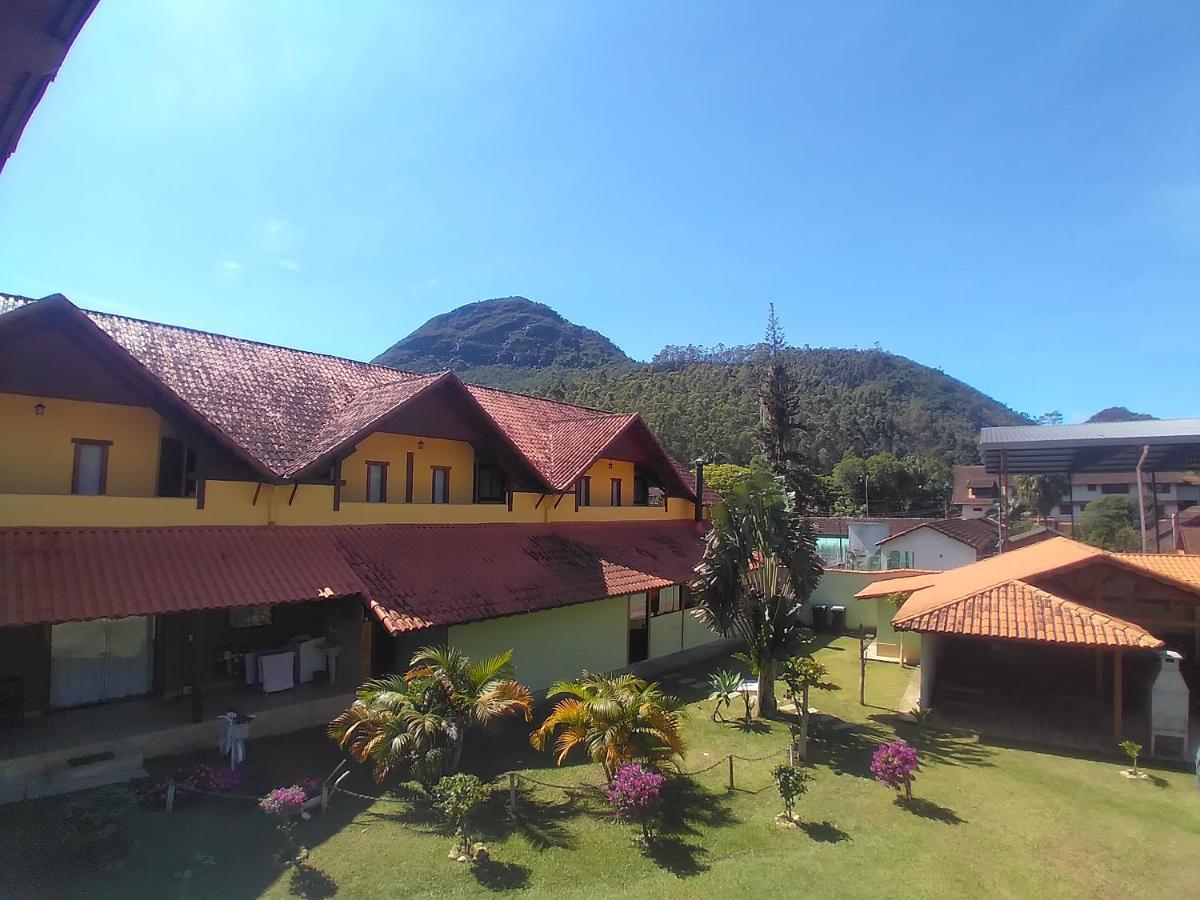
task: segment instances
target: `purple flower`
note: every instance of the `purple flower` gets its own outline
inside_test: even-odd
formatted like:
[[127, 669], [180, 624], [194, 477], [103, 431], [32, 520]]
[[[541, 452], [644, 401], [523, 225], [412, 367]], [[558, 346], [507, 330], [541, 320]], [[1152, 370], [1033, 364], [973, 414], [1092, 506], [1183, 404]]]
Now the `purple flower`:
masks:
[[298, 815], [302, 810], [307, 797], [304, 789], [297, 785], [293, 785], [289, 787], [276, 788], [259, 800], [260, 809], [272, 816], [286, 817]]
[[607, 797], [618, 819], [640, 819], [657, 809], [661, 801], [661, 790], [666, 778], [660, 773], [637, 764], [629, 764], [620, 769], [607, 788]]
[[907, 796], [911, 796], [911, 784], [914, 774], [920, 769], [916, 749], [902, 740], [897, 740], [878, 747], [873, 755], [870, 770], [876, 779], [898, 791], [903, 787]]

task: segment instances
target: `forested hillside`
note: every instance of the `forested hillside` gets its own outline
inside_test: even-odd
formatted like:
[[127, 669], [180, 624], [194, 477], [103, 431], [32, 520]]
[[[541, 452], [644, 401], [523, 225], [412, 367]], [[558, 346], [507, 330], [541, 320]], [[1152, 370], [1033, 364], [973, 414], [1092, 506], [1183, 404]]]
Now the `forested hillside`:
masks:
[[[520, 297], [474, 303], [436, 317], [376, 358], [376, 362], [419, 371], [453, 368], [466, 381], [527, 392], [607, 410], [639, 412], [675, 457], [686, 462], [702, 454], [710, 459], [746, 464], [754, 454], [758, 419], [759, 347], [666, 346], [650, 363], [633, 362], [604, 336], [569, 322], [547, 307]], [[885, 351], [805, 348], [787, 351], [799, 393], [799, 406], [808, 434], [808, 453], [818, 471], [829, 473], [848, 451], [865, 458], [878, 453], [927, 457], [947, 465], [977, 461], [980, 426], [1019, 423], [1029, 420], [947, 374]]]

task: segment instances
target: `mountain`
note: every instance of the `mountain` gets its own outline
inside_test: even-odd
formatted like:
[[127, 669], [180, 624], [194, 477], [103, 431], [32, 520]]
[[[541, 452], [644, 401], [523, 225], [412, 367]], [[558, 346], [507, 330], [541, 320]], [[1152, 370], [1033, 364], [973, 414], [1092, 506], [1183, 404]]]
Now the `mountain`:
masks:
[[[604, 409], [639, 412], [676, 458], [689, 461], [700, 455], [736, 463], [747, 463], [755, 452], [758, 419], [759, 347], [706, 348], [668, 346], [649, 363], [633, 362], [606, 337], [568, 322], [548, 307], [517, 297], [471, 304], [435, 318], [376, 358], [376, 362], [408, 369], [438, 370], [452, 367], [464, 380]], [[930, 455], [948, 464], [978, 462], [978, 429], [985, 425], [1022, 424], [1030, 420], [947, 374], [886, 351], [805, 347], [786, 352], [799, 388], [800, 412], [807, 431], [806, 450], [818, 469], [827, 473], [848, 449], [863, 457], [880, 452]], [[533, 332], [545, 335], [545, 341], [534, 341]]]
[[1149, 414], [1134, 412], [1123, 406], [1105, 408], [1085, 421], [1089, 423], [1099, 423], [1144, 421], [1157, 419]]
[[437, 371], [449, 368], [458, 371], [481, 366], [500, 365], [528, 368], [559, 366], [567, 368], [590, 368], [632, 362], [611, 340], [593, 330], [571, 323], [548, 306], [522, 297], [507, 297], [468, 304], [435, 317], [376, 357], [374, 363], [415, 371]]

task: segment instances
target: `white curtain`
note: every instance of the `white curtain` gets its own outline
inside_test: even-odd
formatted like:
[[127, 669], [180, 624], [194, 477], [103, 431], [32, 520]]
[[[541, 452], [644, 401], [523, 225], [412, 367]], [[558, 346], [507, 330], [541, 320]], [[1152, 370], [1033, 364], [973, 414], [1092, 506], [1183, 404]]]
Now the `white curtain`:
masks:
[[68, 707], [148, 693], [151, 687], [152, 667], [152, 620], [148, 617], [127, 617], [57, 624], [53, 626], [51, 638], [51, 707]]

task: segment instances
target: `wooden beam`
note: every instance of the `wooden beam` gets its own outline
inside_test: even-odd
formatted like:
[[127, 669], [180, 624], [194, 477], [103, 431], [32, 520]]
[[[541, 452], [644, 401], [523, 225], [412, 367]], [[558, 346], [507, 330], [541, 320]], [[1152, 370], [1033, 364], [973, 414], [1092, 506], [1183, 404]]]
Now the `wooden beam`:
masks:
[[1095, 650], [1095, 694], [1097, 698], [1102, 697], [1103, 689], [1103, 672], [1104, 652], [1102, 648], [1097, 647]]
[[1114, 661], [1113, 708], [1113, 734], [1115, 743], [1120, 743], [1123, 738], [1123, 711], [1122, 707], [1123, 695], [1123, 652], [1121, 648], [1115, 648], [1113, 656]]
[[197, 723], [202, 722], [204, 718], [203, 701], [203, 684], [205, 673], [204, 625], [205, 621], [203, 611], [197, 611], [192, 614], [190, 637], [192, 653], [191, 657], [192, 681], [192, 722]]
[[547, 498], [548, 495], [544, 493], [540, 495], [538, 499], [535, 503], [534, 509], [538, 509], [543, 501]]
[[373, 635], [372, 620], [373, 614], [364, 608], [364, 613], [360, 629], [360, 640], [359, 679], [360, 683], [369, 680], [373, 674], [372, 658], [373, 650]]
[[263, 482], [259, 481], [256, 486], [252, 499], [252, 506], [256, 506], [260, 493]]
[[297, 492], [299, 486], [299, 482], [294, 482], [293, 486], [289, 496], [288, 505], [291, 506], [293, 502]]
[[333, 484], [333, 511], [340, 511], [342, 482], [342, 461], [339, 459], [334, 463], [332, 472]]

